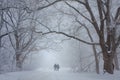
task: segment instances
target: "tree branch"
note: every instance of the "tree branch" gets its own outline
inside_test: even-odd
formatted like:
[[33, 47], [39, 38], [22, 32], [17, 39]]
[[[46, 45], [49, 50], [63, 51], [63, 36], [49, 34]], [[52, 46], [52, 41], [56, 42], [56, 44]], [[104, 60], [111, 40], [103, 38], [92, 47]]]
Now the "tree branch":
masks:
[[44, 32], [39, 32], [35, 31], [36, 33], [40, 33], [42, 35], [52, 34], [53, 33], [57, 34], [61, 34], [65, 36], [79, 41], [89, 45], [99, 45], [99, 43], [96, 43], [88, 42], [78, 38], [78, 37], [73, 36], [63, 32], [51, 31], [43, 33]]
[[10, 32], [0, 35], [0, 39], [3, 38], [3, 37], [8, 35], [9, 34], [15, 32], [13, 31], [11, 32]]
[[99, 28], [99, 27], [96, 20], [94, 15], [89, 4], [88, 0], [85, 0], [86, 4], [85, 6], [89, 13], [91, 17], [92, 23], [98, 35], [100, 35]]
[[37, 8], [37, 10], [41, 10], [50, 6], [58, 2], [62, 1], [64, 0], [57, 0], [53, 2], [48, 4], [48, 5], [41, 7]]
[[77, 2], [81, 4], [85, 5], [85, 3], [79, 0], [74, 0]]
[[103, 34], [104, 32], [104, 24], [103, 13], [101, 12], [103, 12], [102, 8], [103, 10], [102, 5], [102, 1], [101, 0], [97, 0], [98, 12], [99, 12], [100, 22], [101, 23], [100, 26], [100, 32], [101, 30]]
[[69, 3], [65, 2], [66, 4], [78, 13], [84, 18], [90, 22], [91, 24], [92, 22], [92, 21], [81, 13], [81, 12], [71, 5]]
[[116, 49], [120, 44], [120, 34], [116, 43]]

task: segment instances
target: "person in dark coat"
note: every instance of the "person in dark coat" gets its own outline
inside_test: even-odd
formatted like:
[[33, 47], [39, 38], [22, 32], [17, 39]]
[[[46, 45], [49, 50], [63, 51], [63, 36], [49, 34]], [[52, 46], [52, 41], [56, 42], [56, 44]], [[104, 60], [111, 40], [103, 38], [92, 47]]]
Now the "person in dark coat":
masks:
[[60, 66], [58, 65], [60, 64], [54, 64], [54, 69], [55, 71], [59, 71]]

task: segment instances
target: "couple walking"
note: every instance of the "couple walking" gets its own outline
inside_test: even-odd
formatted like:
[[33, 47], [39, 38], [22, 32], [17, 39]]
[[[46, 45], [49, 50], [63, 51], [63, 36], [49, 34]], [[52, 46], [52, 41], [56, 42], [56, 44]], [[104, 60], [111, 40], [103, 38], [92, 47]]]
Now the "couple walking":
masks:
[[55, 71], [59, 71], [60, 67], [59, 64], [54, 64], [54, 69]]

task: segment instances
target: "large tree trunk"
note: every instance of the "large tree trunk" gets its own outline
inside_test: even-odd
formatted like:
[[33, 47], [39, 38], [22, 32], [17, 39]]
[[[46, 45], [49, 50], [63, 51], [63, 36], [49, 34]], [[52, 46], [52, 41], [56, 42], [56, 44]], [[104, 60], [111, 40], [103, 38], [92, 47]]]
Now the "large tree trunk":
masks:
[[104, 70], [109, 73], [112, 74], [114, 73], [114, 68], [113, 59], [111, 55], [107, 55], [109, 56], [105, 57], [104, 62]]
[[22, 69], [22, 65], [21, 54], [20, 48], [19, 45], [20, 47], [19, 42], [19, 38], [17, 32], [15, 33], [16, 45], [16, 54], [15, 52], [16, 58], [16, 66], [18, 70], [21, 70]]
[[113, 57], [114, 59], [114, 50], [113, 52], [114, 48], [111, 48], [114, 46], [111, 46], [111, 42], [112, 44], [111, 40], [112, 41], [110, 36], [109, 33], [107, 37], [107, 41], [106, 43], [103, 35], [100, 35], [100, 45], [102, 50], [104, 65], [103, 63], [104, 67], [103, 66], [104, 70], [104, 71], [109, 72], [107, 73], [113, 74], [114, 70]]
[[22, 56], [20, 54], [16, 54], [16, 66], [20, 71], [22, 68], [22, 61], [20, 57]]

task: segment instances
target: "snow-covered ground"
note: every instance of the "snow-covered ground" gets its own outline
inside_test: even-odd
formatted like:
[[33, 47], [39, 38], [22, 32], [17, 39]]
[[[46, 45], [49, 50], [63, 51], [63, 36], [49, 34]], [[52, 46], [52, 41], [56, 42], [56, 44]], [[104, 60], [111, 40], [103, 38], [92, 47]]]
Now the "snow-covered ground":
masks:
[[120, 72], [115, 72], [115, 73], [114, 75], [106, 74], [102, 75], [104, 74], [99, 74], [99, 75], [95, 73], [75, 73], [67, 70], [63, 70], [65, 69], [59, 71], [47, 70], [40, 69], [38, 70], [32, 71], [28, 71], [14, 72], [2, 74], [0, 76], [0, 80], [120, 80]]

